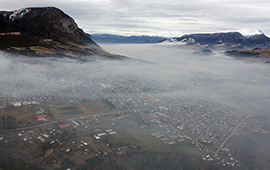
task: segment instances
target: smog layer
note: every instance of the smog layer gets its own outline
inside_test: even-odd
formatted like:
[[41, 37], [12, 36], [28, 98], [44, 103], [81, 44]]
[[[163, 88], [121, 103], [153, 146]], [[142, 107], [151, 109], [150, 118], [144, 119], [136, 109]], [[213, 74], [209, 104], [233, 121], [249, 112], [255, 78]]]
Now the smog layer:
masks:
[[[185, 49], [170, 45], [126, 44], [109, 45], [100, 45], [107, 51], [117, 54], [123, 55], [133, 58], [122, 60], [102, 60], [94, 59], [80, 60], [68, 58], [33, 58], [17, 57], [1, 53], [0, 62], [0, 71], [1, 121], [2, 121], [0, 138], [2, 143], [8, 148], [12, 148], [12, 142], [30, 148], [38, 147], [44, 161], [38, 159], [37, 164], [32, 166], [75, 168], [90, 165], [95, 167], [117, 169], [118, 166], [125, 169], [129, 167], [123, 162], [128, 161], [135, 168], [143, 168], [143, 164], [131, 162], [133, 159], [146, 160], [145, 164], [151, 169], [164, 169], [169, 163], [175, 170], [179, 166], [176, 162], [186, 162], [181, 152], [189, 155], [189, 165], [181, 164], [183, 169], [188, 168], [213, 166], [226, 169], [235, 168], [248, 169], [257, 168], [262, 169], [270, 166], [269, 157], [270, 130], [269, 121], [270, 86], [269, 65], [254, 59], [242, 58], [232, 58], [216, 51], [211, 55], [195, 55], [193, 49]], [[29, 124], [23, 123], [23, 114], [30, 119]], [[167, 157], [163, 165], [158, 161], [161, 156]], [[14, 127], [5, 126], [5, 122], [14, 122]], [[151, 157], [156, 164], [148, 163]], [[63, 129], [63, 124], [68, 124], [68, 129]], [[34, 128], [30, 133], [26, 127]], [[60, 139], [60, 134], [67, 136]], [[112, 134], [119, 135], [112, 139]], [[21, 157], [26, 163], [30, 161]], [[27, 154], [15, 152], [19, 155]], [[118, 160], [114, 164], [112, 160]]]

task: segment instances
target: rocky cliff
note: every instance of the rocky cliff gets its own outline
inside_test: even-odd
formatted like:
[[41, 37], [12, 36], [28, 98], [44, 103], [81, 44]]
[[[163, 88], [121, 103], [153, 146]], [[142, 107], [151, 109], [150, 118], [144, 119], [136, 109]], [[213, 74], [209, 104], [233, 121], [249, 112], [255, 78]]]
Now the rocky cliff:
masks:
[[9, 52], [13, 52], [31, 56], [60, 56], [75, 57], [75, 58], [93, 55], [112, 58], [122, 58], [122, 56], [113, 55], [106, 52], [91, 39], [91, 36], [80, 29], [74, 20], [69, 16], [59, 9], [54, 7], [45, 7], [41, 8], [25, 8], [13, 11], [0, 11], [0, 49]]

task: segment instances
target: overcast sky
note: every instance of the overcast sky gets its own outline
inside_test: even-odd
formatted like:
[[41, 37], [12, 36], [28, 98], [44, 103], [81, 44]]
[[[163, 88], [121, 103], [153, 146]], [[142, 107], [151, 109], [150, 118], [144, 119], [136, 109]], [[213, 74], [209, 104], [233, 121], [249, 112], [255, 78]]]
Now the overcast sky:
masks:
[[0, 0], [1, 6], [1, 10], [13, 10], [25, 7], [40, 6], [54, 6], [61, 9], [75, 19], [79, 26], [88, 33], [107, 33], [131, 35], [140, 34], [154, 35], [177, 36], [188, 33], [194, 33], [217, 32], [232, 30], [236, 30], [244, 28], [255, 28], [259, 29], [270, 36], [270, 0], [225, 0], [221, 1], [213, 0], [155, 0], [151, 1], [143, 0], [24, 0]]

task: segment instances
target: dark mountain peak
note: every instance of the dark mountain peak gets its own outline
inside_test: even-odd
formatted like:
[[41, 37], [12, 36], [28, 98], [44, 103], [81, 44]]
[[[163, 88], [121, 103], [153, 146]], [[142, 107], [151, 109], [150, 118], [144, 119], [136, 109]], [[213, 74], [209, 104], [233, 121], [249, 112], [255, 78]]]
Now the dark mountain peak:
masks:
[[86, 34], [82, 29], [80, 29], [73, 19], [61, 10], [55, 7], [32, 7], [28, 8], [24, 8], [16, 10], [9, 12], [4, 12], [0, 13], [2, 19], [0, 31], [3, 32], [9, 32], [13, 31], [26, 32], [32, 35], [39, 36], [43, 38], [55, 39], [62, 40], [60, 39], [70, 40], [76, 42], [80, 44], [95, 44], [91, 39], [90, 35]]
[[32, 7], [11, 11], [0, 11], [0, 49], [9, 52], [21, 54], [29, 56], [38, 56], [47, 57], [62, 56], [76, 58], [83, 58], [86, 56], [97, 56], [114, 59], [126, 58], [122, 56], [113, 55], [106, 52], [91, 39], [91, 36], [80, 29], [74, 20], [61, 10], [55, 7]]

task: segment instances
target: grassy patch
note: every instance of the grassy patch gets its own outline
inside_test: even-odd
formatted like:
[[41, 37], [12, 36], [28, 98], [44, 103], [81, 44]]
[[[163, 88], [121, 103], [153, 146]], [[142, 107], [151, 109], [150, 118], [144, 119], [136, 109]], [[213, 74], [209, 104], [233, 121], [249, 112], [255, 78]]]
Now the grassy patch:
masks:
[[176, 143], [175, 145], [169, 145], [164, 143], [158, 138], [156, 138], [147, 133], [143, 132], [142, 129], [132, 126], [127, 126], [122, 124], [118, 124], [120, 125], [115, 127], [115, 130], [125, 138], [131, 143], [135, 145], [139, 145], [140, 146], [142, 151], [146, 151], [163, 152], [180, 153], [199, 154], [199, 153], [195, 147], [187, 142]]
[[97, 102], [86, 102], [81, 104], [83, 108], [89, 111], [95, 111], [93, 112], [97, 111], [101, 111], [106, 110], [106, 107], [105, 107], [99, 103]]

